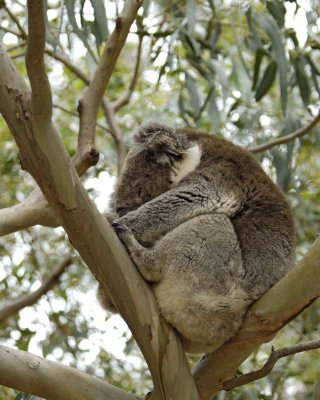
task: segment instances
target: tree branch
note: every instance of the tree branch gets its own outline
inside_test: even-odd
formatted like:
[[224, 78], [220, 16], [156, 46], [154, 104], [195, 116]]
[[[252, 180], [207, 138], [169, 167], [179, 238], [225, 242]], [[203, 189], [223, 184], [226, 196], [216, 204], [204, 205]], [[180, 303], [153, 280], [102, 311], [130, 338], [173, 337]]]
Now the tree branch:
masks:
[[[35, 179], [56, 215], [60, 217], [62, 225], [76, 249], [104, 289], [111, 294], [112, 300], [130, 328], [148, 364], [153, 380], [155, 389], [152, 399], [197, 400], [198, 396], [180, 341], [175, 331], [159, 317], [159, 310], [152, 290], [142, 278], [108, 222], [98, 212], [81, 183], [70, 161], [58, 135], [49, 133], [44, 137], [44, 132], [37, 129], [32, 118], [28, 92], [26, 85], [0, 45], [0, 108], [19, 147], [24, 164]], [[58, 147], [59, 151], [52, 152], [47, 150]], [[69, 192], [65, 199], [65, 189]]]
[[52, 100], [50, 84], [45, 69], [44, 59], [45, 43], [45, 14], [43, 1], [35, 0], [27, 0], [28, 14], [28, 21], [29, 29], [26, 54], [26, 66], [28, 75], [32, 90], [32, 107], [34, 116], [36, 119], [43, 120], [47, 123], [51, 121], [52, 111]]
[[228, 380], [224, 382], [222, 386], [224, 390], [229, 390], [257, 380], [262, 378], [269, 374], [272, 370], [276, 363], [279, 359], [285, 357], [295, 354], [303, 352], [320, 348], [320, 339], [316, 340], [298, 344], [293, 346], [287, 347], [282, 348], [275, 351], [272, 347], [272, 351], [267, 361], [262, 368], [233, 378]]
[[117, 166], [118, 172], [119, 174], [121, 170], [126, 156], [126, 149], [121, 132], [119, 126], [117, 122], [115, 113], [113, 109], [110, 105], [106, 100], [102, 100], [102, 107], [113, 136], [117, 149], [118, 155]]
[[262, 144], [257, 146], [248, 148], [248, 150], [252, 152], [252, 153], [256, 153], [264, 151], [279, 145], [282, 144], [287, 143], [308, 133], [320, 122], [320, 110], [319, 112], [315, 118], [311, 120], [311, 121], [306, 127], [302, 128], [299, 129], [285, 136], [279, 137], [279, 138], [267, 143]]
[[79, 103], [80, 119], [80, 130], [78, 142], [79, 149], [86, 148], [87, 146], [91, 147], [94, 140], [95, 128], [97, 114], [106, 88], [118, 57], [125, 42], [131, 26], [142, 3], [142, 0], [127, 0], [124, 4], [122, 11], [116, 21], [116, 26], [114, 30], [107, 40], [102, 56], [88, 88]]
[[134, 72], [131, 82], [126, 92], [119, 98], [113, 102], [112, 102], [111, 106], [114, 112], [116, 112], [123, 107], [129, 103], [133, 93], [136, 86], [141, 72], [140, 69], [141, 61], [142, 47], [143, 39], [143, 35], [139, 35], [139, 44], [138, 46], [136, 60]]
[[20, 23], [18, 18], [14, 15], [6, 5], [7, 4], [4, 4], [4, 8], [13, 22], [15, 23], [18, 28], [20, 32], [22, 40], [27, 38], [27, 34], [26, 32]]
[[223, 383], [233, 377], [236, 370], [260, 344], [270, 341], [278, 331], [320, 296], [320, 236], [296, 267], [292, 270], [254, 304], [249, 311], [238, 334], [214, 353], [204, 355], [192, 371], [200, 396], [201, 400], [209, 400], [219, 391], [223, 389]]
[[21, 297], [9, 303], [4, 305], [0, 310], [0, 322], [1, 322], [11, 315], [15, 314], [23, 308], [32, 305], [38, 301], [42, 295], [46, 294], [50, 290], [53, 288], [56, 283], [58, 283], [60, 277], [65, 270], [73, 261], [73, 257], [67, 256], [45, 279], [42, 284], [38, 289], [31, 293]]
[[75, 369], [56, 362], [50, 361], [23, 351], [12, 349], [4, 346], [0, 346], [0, 384], [20, 391], [27, 392], [48, 400], [77, 400], [81, 399], [92, 400], [139, 400], [138, 396], [126, 392], [103, 381]]

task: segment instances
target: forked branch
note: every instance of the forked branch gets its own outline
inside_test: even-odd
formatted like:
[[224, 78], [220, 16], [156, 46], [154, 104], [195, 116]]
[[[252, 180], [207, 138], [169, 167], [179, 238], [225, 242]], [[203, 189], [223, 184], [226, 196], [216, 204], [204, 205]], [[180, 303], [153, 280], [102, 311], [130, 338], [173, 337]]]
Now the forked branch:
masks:
[[246, 384], [255, 381], [264, 377], [270, 373], [278, 360], [285, 357], [299, 353], [320, 348], [320, 340], [316, 340], [307, 342], [304, 343], [300, 343], [296, 345], [279, 349], [275, 351], [273, 348], [269, 357], [267, 361], [262, 368], [233, 378], [228, 380], [224, 382], [222, 386], [224, 390], [229, 390]]

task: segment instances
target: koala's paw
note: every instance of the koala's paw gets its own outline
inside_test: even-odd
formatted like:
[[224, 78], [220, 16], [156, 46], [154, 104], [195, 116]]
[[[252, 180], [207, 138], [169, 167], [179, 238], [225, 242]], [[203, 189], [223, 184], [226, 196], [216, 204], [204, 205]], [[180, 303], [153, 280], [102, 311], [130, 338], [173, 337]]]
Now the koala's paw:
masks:
[[128, 240], [132, 235], [132, 233], [129, 227], [120, 219], [116, 220], [112, 223], [112, 226], [117, 235], [122, 242], [126, 243]]

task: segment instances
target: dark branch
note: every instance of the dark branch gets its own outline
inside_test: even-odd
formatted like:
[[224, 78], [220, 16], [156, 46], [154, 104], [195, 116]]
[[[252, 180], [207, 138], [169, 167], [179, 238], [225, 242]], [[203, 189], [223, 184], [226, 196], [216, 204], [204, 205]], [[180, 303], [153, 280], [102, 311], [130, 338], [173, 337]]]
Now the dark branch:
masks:
[[305, 127], [297, 130], [292, 133], [285, 136], [280, 137], [270, 142], [253, 147], [247, 149], [253, 153], [256, 153], [264, 151], [274, 147], [281, 144], [287, 143], [308, 133], [320, 122], [320, 111], [315, 118]]
[[230, 379], [222, 383], [223, 390], [229, 390], [243, 385], [262, 378], [269, 374], [272, 370], [276, 363], [279, 359], [285, 357], [302, 352], [316, 349], [320, 349], [320, 339], [316, 340], [298, 344], [293, 346], [287, 347], [274, 351], [273, 348], [271, 353], [267, 361], [262, 368], [246, 374], [236, 377]]
[[16, 314], [20, 310], [35, 303], [39, 300], [41, 296], [45, 294], [54, 287], [54, 285], [58, 283], [60, 277], [67, 267], [72, 263], [73, 259], [71, 256], [68, 256], [49, 274], [38, 289], [32, 293], [26, 295], [11, 302], [0, 309], [0, 322], [12, 315]]

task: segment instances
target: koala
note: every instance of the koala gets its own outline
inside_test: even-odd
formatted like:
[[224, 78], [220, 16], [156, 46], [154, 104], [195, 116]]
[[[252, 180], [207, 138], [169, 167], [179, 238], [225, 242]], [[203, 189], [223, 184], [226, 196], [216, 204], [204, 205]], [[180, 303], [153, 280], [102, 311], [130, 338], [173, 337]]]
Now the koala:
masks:
[[217, 136], [186, 129], [174, 129], [161, 124], [150, 123], [141, 127], [135, 137], [133, 146], [128, 155], [113, 196], [113, 207], [119, 217], [113, 221], [113, 226], [144, 279], [152, 285], [162, 316], [179, 332], [185, 351], [192, 353], [212, 352], [236, 334], [250, 305], [287, 273], [291, 265], [295, 235], [293, 218], [285, 196], [264, 172], [257, 161], [248, 151]]

